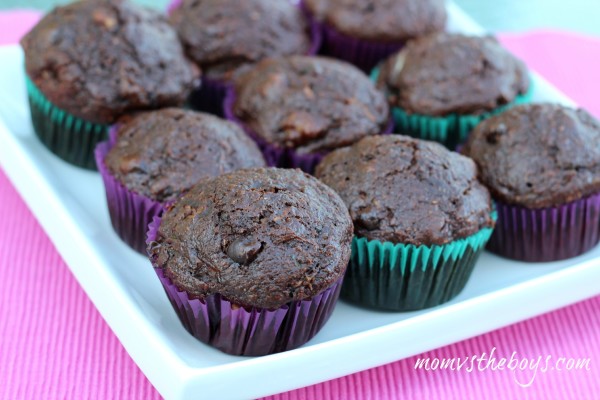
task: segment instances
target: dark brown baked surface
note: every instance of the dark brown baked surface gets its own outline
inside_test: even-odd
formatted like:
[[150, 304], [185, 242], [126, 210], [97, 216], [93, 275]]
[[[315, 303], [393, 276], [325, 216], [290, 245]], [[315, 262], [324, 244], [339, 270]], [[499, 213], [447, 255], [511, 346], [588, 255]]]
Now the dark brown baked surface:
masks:
[[529, 87], [529, 78], [526, 66], [501, 46], [496, 39], [490, 36], [480, 37], [455, 34], [436, 34], [410, 41], [404, 49], [386, 61], [380, 71], [378, 86], [386, 92], [390, 105], [399, 107], [409, 113], [437, 116], [452, 114], [483, 114], [514, 101], [518, 95], [526, 93]]
[[183, 0], [182, 5], [175, 9], [170, 18], [172, 25], [176, 28], [190, 58], [202, 68], [204, 74], [210, 78], [224, 80], [230, 80], [235, 72], [239, 69], [267, 57], [282, 56], [307, 53], [312, 45], [309, 25], [301, 10], [289, 0]]
[[353, 37], [367, 40], [396, 42], [444, 30], [446, 24], [447, 16], [444, 0], [307, 0], [303, 0], [305, 5], [312, 15], [328, 24], [340, 32]]
[[161, 202], [166, 202], [172, 200], [204, 178], [211, 178], [221, 174], [244, 168], [266, 166], [260, 151], [254, 142], [236, 125], [211, 115], [192, 111], [171, 108], [155, 111], [141, 113], [133, 117], [127, 117], [119, 122], [118, 140], [109, 152], [105, 160], [110, 173], [127, 188], [137, 193]]
[[370, 240], [417, 245], [442, 245], [471, 235], [486, 227], [493, 227], [491, 200], [489, 192], [477, 179], [476, 165], [472, 160], [448, 150], [439, 144], [398, 135], [367, 137], [350, 147], [337, 150], [326, 156], [316, 170], [317, 177], [338, 192], [348, 207], [353, 220], [356, 235]]
[[309, 153], [324, 152], [351, 144], [366, 136], [378, 134], [385, 130], [389, 119], [389, 108], [382, 93], [378, 91], [368, 77], [355, 67], [346, 63], [322, 57], [294, 56], [285, 58], [263, 60], [252, 69], [238, 77], [235, 81], [236, 100], [233, 112], [261, 138], [270, 143], [280, 147], [293, 148], [299, 153]]
[[44, 17], [21, 41], [24, 50], [27, 75], [53, 104], [71, 114], [91, 122], [100, 123], [111, 123], [124, 114], [131, 111], [181, 105], [194, 85], [198, 75], [198, 69], [184, 57], [183, 49], [174, 30], [170, 27], [165, 17], [156, 12], [123, 0], [85, 0], [57, 8]]
[[237, 305], [274, 309], [296, 300], [308, 299], [324, 291], [343, 276], [349, 260], [352, 235], [352, 223], [344, 204], [337, 194], [316, 179], [298, 170], [269, 168], [242, 170], [202, 182], [193, 188], [163, 216], [156, 242], [149, 245], [149, 253], [157, 266], [164, 266], [165, 274], [181, 289], [200, 299], [217, 292]]
[[558, 206], [600, 192], [600, 123], [584, 110], [568, 108], [553, 104], [532, 104], [515, 107], [480, 124], [474, 131], [463, 149], [463, 153], [474, 159], [479, 166], [482, 181], [488, 186], [494, 198], [509, 204], [516, 204], [532, 209]]

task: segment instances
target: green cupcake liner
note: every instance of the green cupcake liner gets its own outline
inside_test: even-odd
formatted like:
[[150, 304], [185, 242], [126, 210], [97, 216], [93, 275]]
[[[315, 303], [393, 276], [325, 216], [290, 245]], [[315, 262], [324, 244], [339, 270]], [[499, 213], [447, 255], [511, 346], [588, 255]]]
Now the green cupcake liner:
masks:
[[480, 255], [491, 236], [494, 228], [485, 228], [470, 236], [444, 245], [420, 246], [393, 243], [354, 237], [352, 244], [352, 256], [344, 280], [341, 295], [345, 300], [367, 307], [385, 310], [400, 311], [418, 310], [439, 305], [452, 299], [463, 290], [471, 274]]
[[[531, 83], [527, 93], [517, 96], [513, 102], [502, 106], [490, 112], [478, 115], [468, 115], [450, 114], [446, 116], [436, 117], [418, 114], [409, 114], [402, 109], [397, 107], [391, 109], [396, 132], [421, 139], [439, 142], [453, 150], [459, 145], [465, 142], [472, 130], [482, 121], [494, 115], [501, 113], [514, 106], [531, 102], [533, 94], [533, 83]], [[371, 80], [376, 81], [379, 75], [379, 68], [375, 68], [371, 74]]]
[[31, 113], [31, 117], [35, 133], [42, 143], [53, 153], [68, 163], [87, 169], [97, 170], [94, 155], [94, 150], [97, 144], [106, 140], [109, 126], [89, 122], [74, 116], [54, 106], [41, 92], [30, 79], [26, 76], [26, 84]]

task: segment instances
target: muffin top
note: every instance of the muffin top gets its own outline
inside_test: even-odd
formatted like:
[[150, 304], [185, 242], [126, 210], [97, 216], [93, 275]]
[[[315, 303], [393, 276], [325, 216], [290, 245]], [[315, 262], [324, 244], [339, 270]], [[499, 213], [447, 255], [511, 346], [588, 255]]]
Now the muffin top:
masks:
[[321, 57], [294, 56], [286, 58], [264, 60], [235, 80], [236, 99], [233, 109], [235, 115], [265, 141], [280, 147], [293, 148], [299, 153], [314, 153], [323, 152], [351, 144], [366, 136], [378, 134], [385, 130], [389, 117], [389, 110], [383, 95], [362, 72], [350, 64]]
[[472, 160], [448, 150], [439, 144], [398, 135], [367, 137], [352, 146], [337, 150], [327, 155], [317, 168], [316, 176], [336, 191], [342, 197], [350, 212], [357, 236], [377, 241], [419, 245], [441, 245], [472, 235], [484, 228], [493, 226], [491, 201], [489, 192], [477, 179], [477, 168]]
[[532, 104], [515, 107], [501, 114], [483, 122], [474, 130], [464, 148], [463, 153], [474, 159], [479, 166], [482, 181], [487, 185], [494, 197], [503, 202], [522, 206], [533, 209], [557, 206], [600, 192], [600, 123], [583, 109], [573, 109], [553, 104]]
[[197, 68], [185, 58], [182, 47], [175, 32], [164, 17], [154, 11], [146, 9], [124, 0], [82, 0], [54, 10], [43, 18], [21, 41], [24, 50], [27, 75], [51, 103], [71, 114], [94, 123], [111, 124], [120, 116], [131, 111], [183, 104], [198, 75]]
[[311, 38], [309, 24], [299, 8], [289, 0], [183, 0], [181, 5], [174, 9], [170, 18], [184, 44], [188, 56], [198, 64], [209, 78], [221, 80], [230, 80], [238, 69], [270, 56], [280, 56], [308, 53], [311, 47]]
[[174, 199], [184, 191], [190, 188], [203, 178], [215, 177], [224, 173], [244, 168], [266, 166], [262, 155], [255, 143], [237, 125], [207, 114], [172, 108], [142, 113], [131, 117], [126, 117], [119, 122], [116, 142], [105, 158], [106, 165], [113, 176], [130, 190], [160, 202], [167, 202]]
[[390, 104], [401, 108], [407, 112], [432, 116], [444, 116], [452, 113], [461, 114], [482, 114], [514, 101], [518, 95], [527, 93], [529, 86], [529, 77], [525, 64], [516, 58], [501, 46], [495, 38], [489, 36], [481, 37], [452, 34], [436, 34], [410, 41], [401, 51], [384, 62], [378, 78], [378, 86], [385, 91]]
[[237, 305], [276, 309], [292, 301], [308, 299], [322, 292], [343, 277], [349, 259], [352, 234], [352, 223], [343, 202], [335, 192], [314, 178], [298, 170], [257, 168], [238, 171], [200, 182], [188, 192], [170, 209], [164, 213], [156, 241], [150, 244], [148, 250], [154, 265], [162, 268], [177, 287], [200, 299], [218, 293]]
[[445, 28], [447, 16], [444, 0], [304, 0], [305, 5], [312, 15], [331, 26], [340, 32], [350, 36], [367, 40], [382, 41], [401, 41], [431, 33], [441, 31]]

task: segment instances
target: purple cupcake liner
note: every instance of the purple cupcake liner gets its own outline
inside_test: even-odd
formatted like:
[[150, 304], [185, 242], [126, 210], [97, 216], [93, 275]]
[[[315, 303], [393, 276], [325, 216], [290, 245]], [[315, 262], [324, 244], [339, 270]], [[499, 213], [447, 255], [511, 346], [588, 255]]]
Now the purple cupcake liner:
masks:
[[377, 64], [391, 55], [397, 52], [405, 45], [406, 41], [392, 42], [381, 42], [356, 38], [347, 35], [340, 32], [328, 24], [319, 22], [311, 13], [305, 5], [301, 1], [301, 6], [307, 16], [313, 25], [317, 26], [321, 34], [322, 45], [321, 48], [321, 54], [329, 56], [346, 61], [356, 66], [368, 74]]
[[116, 141], [116, 127], [112, 127], [109, 133], [109, 140], [98, 144], [95, 150], [96, 163], [104, 184], [111, 222], [114, 230], [121, 239], [133, 249], [142, 254], [146, 255], [146, 235], [149, 225], [155, 216], [160, 216], [163, 210], [163, 204], [128, 189], [113, 176], [108, 169], [104, 160], [106, 156]]
[[110, 126], [108, 133], [108, 142], [110, 145], [110, 147], [114, 146], [117, 140], [118, 136], [119, 124], [115, 124]]
[[[203, 76], [201, 86], [193, 90], [188, 99], [188, 106], [194, 110], [206, 112], [222, 117], [224, 116], [223, 103], [226, 95], [230, 86], [229, 82], [222, 80], [211, 79]], [[311, 40], [311, 44], [306, 55], [313, 55], [317, 54], [321, 46], [322, 40], [320, 27], [307, 15], [303, 7], [300, 6], [298, 0], [288, 0], [293, 4], [299, 7], [307, 18], [309, 25]], [[171, 14], [174, 10], [180, 6], [183, 0], [174, 0], [167, 6], [167, 13]]]
[[[317, 166], [328, 152], [324, 152], [303, 154], [297, 153], [294, 149], [278, 147], [272, 144], [267, 142], [258, 135], [255, 132], [236, 116], [233, 110], [236, 99], [234, 87], [230, 87], [225, 97], [223, 104], [224, 115], [226, 119], [235, 123], [244, 129], [245, 132], [255, 141], [262, 152], [268, 166], [283, 168], [298, 168], [310, 174], [312, 174]], [[393, 122], [391, 118], [387, 126], [381, 134], [391, 134], [393, 130]]]
[[168, 4], [167, 9], [167, 14], [169, 15], [177, 8], [181, 5], [183, 0], [173, 0]]
[[529, 209], [524, 207], [506, 204], [496, 201], [498, 220], [496, 228], [488, 244], [487, 249], [496, 254], [507, 258], [529, 262], [545, 262], [556, 261], [575, 257], [584, 253], [596, 246], [600, 241], [600, 193], [561, 206], [541, 209]]
[[[161, 266], [156, 265], [156, 260], [151, 259], [152, 263], [168, 298], [185, 329], [197, 339], [228, 354], [248, 356], [261, 356], [291, 350], [304, 344], [317, 334], [329, 318], [339, 297], [341, 286], [341, 279], [323, 292], [309, 300], [294, 301], [274, 310], [251, 307], [241, 307], [229, 301], [218, 294], [212, 295], [204, 299], [191, 298], [186, 291], [179, 290], [165, 274]], [[157, 216], [148, 228], [148, 245], [156, 240], [161, 219]]]
[[199, 88], [192, 91], [188, 98], [188, 106], [197, 111], [207, 112], [220, 117], [224, 117], [223, 106], [223, 101], [226, 95], [229, 85], [227, 82], [218, 80], [210, 79], [206, 77], [202, 77], [202, 83]]

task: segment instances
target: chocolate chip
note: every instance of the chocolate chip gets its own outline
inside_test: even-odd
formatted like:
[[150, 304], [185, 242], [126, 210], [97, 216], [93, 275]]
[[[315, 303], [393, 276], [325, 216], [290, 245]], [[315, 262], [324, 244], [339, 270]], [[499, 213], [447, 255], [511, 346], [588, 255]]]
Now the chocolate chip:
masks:
[[262, 249], [262, 243], [254, 238], [243, 238], [236, 240], [230, 244], [227, 250], [227, 254], [235, 263], [246, 265], [252, 262], [256, 257]]
[[501, 136], [505, 135], [508, 131], [506, 125], [502, 123], [486, 134], [486, 139], [489, 144], [497, 144]]
[[149, 252], [153, 252], [152, 253], [158, 250], [161, 246], [162, 245], [158, 242], [156, 241], [152, 241], [148, 244], [148, 248]]

